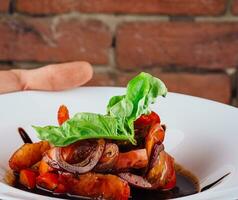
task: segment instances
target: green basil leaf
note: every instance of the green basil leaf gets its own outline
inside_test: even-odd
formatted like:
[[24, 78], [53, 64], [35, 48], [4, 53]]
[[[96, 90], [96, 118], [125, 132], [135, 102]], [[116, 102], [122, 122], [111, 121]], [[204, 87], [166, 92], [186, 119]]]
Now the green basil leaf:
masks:
[[118, 101], [114, 104], [112, 104], [112, 106], [108, 106], [108, 108], [110, 107], [110, 109], [108, 109], [108, 113], [110, 116], [113, 116], [121, 118], [127, 117], [131, 116], [133, 109], [133, 103], [128, 99], [123, 97], [123, 99], [122, 97], [119, 101], [119, 99], [117, 99]]
[[133, 135], [128, 134], [130, 133], [121, 125], [125, 123], [121, 121], [122, 119], [104, 115], [91, 113], [78, 113], [72, 118], [64, 123], [60, 127], [52, 126], [41, 127], [33, 126], [33, 128], [38, 132], [38, 137], [42, 140], [47, 140], [56, 146], [66, 146], [70, 144], [79, 140], [97, 138], [102, 138], [120, 140], [129, 140], [133, 141]]
[[[123, 111], [122, 109], [126, 109], [126, 106], [122, 106], [121, 107], [120, 102], [126, 102], [129, 104], [131, 104], [130, 107], [131, 108], [133, 104], [133, 109], [130, 116], [124, 116], [126, 117], [131, 121], [133, 121], [140, 117], [143, 114], [148, 114], [150, 111], [149, 105], [154, 103], [157, 97], [160, 96], [166, 96], [167, 93], [167, 89], [164, 83], [159, 79], [147, 73], [142, 72], [137, 76], [128, 82], [126, 95], [120, 96], [116, 96], [111, 98], [107, 107], [107, 111], [109, 114], [112, 113], [115, 115], [113, 116], [119, 117], [121, 113], [126, 113], [126, 110]], [[112, 110], [116, 110], [119, 112], [112, 112], [114, 111]], [[128, 111], [127, 114], [129, 113]]]

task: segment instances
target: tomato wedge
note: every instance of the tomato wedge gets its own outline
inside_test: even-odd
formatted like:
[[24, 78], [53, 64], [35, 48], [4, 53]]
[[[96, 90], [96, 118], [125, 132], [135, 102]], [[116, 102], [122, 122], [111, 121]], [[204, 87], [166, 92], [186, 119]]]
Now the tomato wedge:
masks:
[[154, 123], [160, 123], [160, 118], [158, 114], [153, 111], [148, 115], [144, 115], [146, 114], [141, 115], [134, 123], [135, 127], [138, 128], [142, 128], [147, 126], [151, 126]]

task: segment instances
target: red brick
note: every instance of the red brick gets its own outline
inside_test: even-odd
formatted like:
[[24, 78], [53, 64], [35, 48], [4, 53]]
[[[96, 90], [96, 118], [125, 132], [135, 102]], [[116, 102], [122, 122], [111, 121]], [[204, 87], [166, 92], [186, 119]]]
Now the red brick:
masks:
[[233, 0], [232, 11], [232, 12], [234, 15], [238, 15], [238, 0]]
[[8, 12], [10, 3], [10, 0], [0, 0], [0, 12]]
[[[228, 76], [224, 74], [200, 74], [178, 73], [160, 73], [156, 72], [152, 74], [158, 77], [164, 81], [170, 92], [176, 92], [196, 96], [205, 98], [217, 101], [224, 103], [230, 103], [231, 95], [231, 82]], [[118, 75], [118, 80], [117, 85], [126, 86], [127, 82], [136, 74], [130, 73], [132, 74], [122, 74]]]
[[227, 0], [149, 0], [122, 0], [118, 1], [112, 0], [42, 0], [38, 1], [26, 0], [17, 0], [16, 7], [18, 11], [22, 12], [26, 12], [32, 14], [52, 14], [68, 12], [73, 11], [88, 12], [109, 13], [133, 13], [144, 14], [146, 13], [153, 14], [184, 15], [217, 15], [221, 14], [225, 11], [226, 5]]
[[223, 13], [225, 9], [226, 0], [205, 0], [207, 1], [201, 0], [149, 0], [151, 1], [145, 0], [122, 0], [118, 1], [112, 0], [88, 0], [86, 1], [82, 0], [81, 11], [88, 12], [94, 12], [117, 13], [137, 13], [139, 14], [144, 13], [157, 14], [180, 15], [217, 15]]
[[99, 21], [80, 21], [76, 19], [61, 20], [54, 28], [52, 20], [47, 18], [5, 18], [0, 21], [0, 60], [29, 61], [52, 62], [58, 62], [77, 60], [84, 60], [96, 64], [107, 64], [108, 60], [108, 49], [111, 45], [111, 34], [108, 28]]
[[238, 23], [236, 22], [217, 23], [207, 22], [199, 22], [195, 23], [189, 22], [133, 22], [123, 24], [118, 28], [116, 36], [116, 53], [118, 66], [123, 69], [130, 69], [138, 67], [160, 66], [165, 67], [171, 66], [192, 67], [214, 69], [236, 67], [238, 64], [238, 58], [237, 54], [238, 50]]
[[74, 0], [33, 0], [35, 1], [29, 0], [16, 0], [16, 9], [17, 11], [31, 14], [52, 14], [69, 12], [71, 11], [78, 10], [79, 5], [80, 1]]
[[114, 86], [115, 84], [114, 78], [113, 74], [105, 72], [106, 73], [98, 72], [94, 72], [94, 74], [92, 78], [86, 85], [87, 86]]

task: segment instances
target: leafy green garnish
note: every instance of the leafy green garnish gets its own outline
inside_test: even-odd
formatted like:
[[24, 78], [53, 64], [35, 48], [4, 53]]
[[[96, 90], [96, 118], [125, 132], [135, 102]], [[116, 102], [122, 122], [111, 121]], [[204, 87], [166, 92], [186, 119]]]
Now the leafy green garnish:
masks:
[[154, 77], [151, 75], [143, 72], [128, 82], [126, 95], [120, 96], [114, 96], [111, 98], [107, 107], [107, 111], [109, 115], [119, 117], [126, 117], [129, 119], [134, 121], [136, 119], [142, 114], [146, 114], [150, 112], [149, 105], [154, 103], [157, 97], [160, 96], [166, 96], [167, 92], [167, 89], [163, 82], [159, 79]]
[[123, 124], [117, 118], [93, 113], [77, 113], [74, 117], [64, 123], [60, 127], [54, 126], [39, 127], [33, 126], [36, 131], [38, 132], [38, 136], [43, 140], [47, 140], [56, 146], [65, 146], [70, 144], [79, 140], [95, 138], [104, 138], [122, 140], [129, 140], [127, 139], [133, 140], [130, 135], [127, 134], [127, 132], [121, 124]]
[[110, 100], [107, 106], [107, 115], [91, 113], [78, 113], [72, 118], [68, 120], [61, 126], [50, 126], [42, 127], [32, 126], [37, 131], [39, 139], [48, 141], [56, 146], [66, 146], [79, 140], [95, 138], [102, 138], [120, 140], [128, 140], [135, 144], [136, 142], [134, 138], [134, 121], [143, 114], [147, 114], [150, 112], [149, 105], [155, 102], [156, 98], [159, 96], [165, 96], [167, 93], [167, 89], [163, 82], [147, 73], [142, 72], [128, 83], [126, 94], [121, 96], [113, 96]]

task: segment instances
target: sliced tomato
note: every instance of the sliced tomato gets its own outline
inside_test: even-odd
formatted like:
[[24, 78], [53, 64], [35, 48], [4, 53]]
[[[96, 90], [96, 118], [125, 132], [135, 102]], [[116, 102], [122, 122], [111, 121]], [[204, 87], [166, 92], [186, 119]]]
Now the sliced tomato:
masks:
[[158, 114], [152, 111], [149, 115], [144, 115], [146, 114], [141, 115], [134, 123], [135, 127], [138, 128], [142, 128], [147, 126], [151, 126], [154, 123], [160, 123], [160, 118]]

